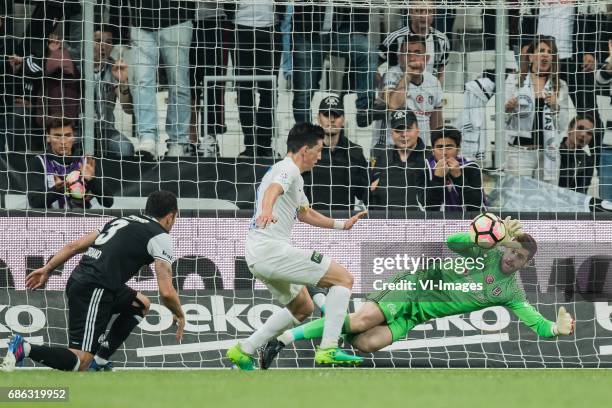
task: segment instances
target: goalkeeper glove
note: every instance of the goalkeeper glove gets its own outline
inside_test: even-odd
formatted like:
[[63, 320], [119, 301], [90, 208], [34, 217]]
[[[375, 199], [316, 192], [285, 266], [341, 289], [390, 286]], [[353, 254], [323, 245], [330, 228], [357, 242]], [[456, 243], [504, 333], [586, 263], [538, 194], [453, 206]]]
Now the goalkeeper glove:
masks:
[[519, 220], [512, 219], [508, 215], [503, 222], [505, 226], [506, 230], [506, 234], [504, 238], [500, 243], [505, 246], [511, 247], [515, 246], [520, 247], [519, 243], [514, 243], [513, 240], [514, 238], [522, 233], [522, 226]]
[[561, 306], [558, 311], [557, 319], [554, 325], [552, 330], [554, 335], [558, 336], [559, 335], [569, 335], [573, 333], [574, 327], [574, 321], [571, 316], [566, 310], [565, 307]]

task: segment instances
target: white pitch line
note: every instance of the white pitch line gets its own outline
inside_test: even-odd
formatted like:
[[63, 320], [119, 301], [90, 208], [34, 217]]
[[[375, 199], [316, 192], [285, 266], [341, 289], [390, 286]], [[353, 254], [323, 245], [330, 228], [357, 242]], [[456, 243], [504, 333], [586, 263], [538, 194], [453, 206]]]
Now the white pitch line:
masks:
[[[442, 347], [457, 345], [461, 345], [502, 342], [510, 340], [508, 333], [499, 333], [501, 334], [480, 335], [457, 337], [399, 341], [383, 349], [382, 351], [402, 350], [423, 348]], [[237, 340], [225, 340], [221, 341], [217, 341], [165, 346], [141, 347], [136, 350], [138, 357], [144, 357], [162, 355], [190, 353], [195, 352], [214, 351], [227, 349], [236, 343]]]
[[235, 344], [237, 340], [233, 339], [231, 340], [215, 341], [186, 344], [166, 346], [143, 347], [136, 350], [138, 357], [156, 356], [158, 355], [177, 354], [190, 353], [195, 352], [212, 351], [228, 349]]
[[612, 355], [612, 345], [603, 345], [605, 346], [600, 346], [599, 355]]
[[431, 339], [408, 340], [402, 341], [398, 341], [389, 346], [385, 347], [382, 351], [404, 350], [423, 348], [444, 347], [458, 345], [463, 345], [487, 343], [493, 343], [509, 341], [509, 335], [506, 333], [498, 333], [500, 334], [478, 335], [459, 337], [451, 337]]

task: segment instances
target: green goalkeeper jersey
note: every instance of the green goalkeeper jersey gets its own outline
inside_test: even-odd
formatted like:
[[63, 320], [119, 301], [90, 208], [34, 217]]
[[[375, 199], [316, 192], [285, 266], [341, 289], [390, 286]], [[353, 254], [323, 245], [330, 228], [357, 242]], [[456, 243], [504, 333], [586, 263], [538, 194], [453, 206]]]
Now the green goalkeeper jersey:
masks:
[[483, 250], [473, 243], [468, 233], [456, 233], [447, 238], [447, 247], [465, 259], [480, 259], [479, 265], [460, 274], [453, 268], [441, 266], [418, 271], [414, 273], [401, 273], [394, 276], [388, 283], [414, 282], [413, 290], [382, 290], [369, 295], [368, 299], [378, 303], [393, 333], [394, 341], [403, 336], [414, 326], [432, 319], [471, 312], [493, 306], [506, 306], [522, 321], [540, 336], [553, 337], [553, 322], [546, 319], [527, 301], [525, 293], [518, 283], [515, 274], [504, 274], [501, 269], [502, 250], [497, 249]]

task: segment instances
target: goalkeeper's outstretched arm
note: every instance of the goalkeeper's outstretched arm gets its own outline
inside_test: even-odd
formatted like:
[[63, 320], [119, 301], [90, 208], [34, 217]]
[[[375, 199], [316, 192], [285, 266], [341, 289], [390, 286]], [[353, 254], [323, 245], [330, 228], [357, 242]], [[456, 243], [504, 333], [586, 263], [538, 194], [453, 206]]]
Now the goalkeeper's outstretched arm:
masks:
[[540, 336], [545, 337], [553, 337], [561, 335], [568, 335], [573, 333], [574, 325], [574, 321], [570, 315], [563, 306], [559, 308], [557, 319], [555, 322], [545, 319], [528, 301], [513, 301], [506, 305], [521, 321]]

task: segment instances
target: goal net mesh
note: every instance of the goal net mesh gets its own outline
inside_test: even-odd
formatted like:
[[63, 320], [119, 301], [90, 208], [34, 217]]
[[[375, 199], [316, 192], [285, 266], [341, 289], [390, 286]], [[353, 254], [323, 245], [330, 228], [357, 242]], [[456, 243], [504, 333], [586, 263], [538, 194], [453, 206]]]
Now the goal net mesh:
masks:
[[[529, 300], [547, 319], [555, 321], [557, 307], [564, 305], [576, 320], [576, 334], [558, 339], [540, 338], [502, 305], [417, 325], [407, 336], [382, 351], [366, 355], [366, 366], [382, 367], [596, 367], [612, 365], [612, 308], [606, 297], [612, 290], [608, 276], [612, 199], [612, 105], [612, 9], [606, 0], [454, 1], [196, 1], [144, 0], [0, 1], [0, 224], [0, 353], [12, 333], [20, 333], [36, 344], [67, 345], [68, 307], [63, 291], [78, 256], [53, 273], [44, 290], [25, 291], [25, 276], [45, 263], [64, 245], [115, 217], [140, 212], [149, 193], [163, 188], [177, 193], [181, 214], [172, 233], [175, 248], [174, 279], [188, 319], [183, 343], [175, 341], [171, 314], [159, 301], [154, 271], [147, 266], [127, 284], [150, 296], [152, 311], [111, 359], [120, 367], [229, 367], [224, 350], [257, 329], [279, 305], [261, 282], [253, 278], [244, 259], [244, 241], [254, 209], [258, 184], [269, 167], [286, 155], [289, 130], [299, 121], [320, 124], [326, 133], [322, 157], [313, 171], [303, 175], [312, 207], [340, 219], [366, 208], [371, 214], [350, 232], [323, 230], [297, 223], [293, 245], [329, 255], [356, 276], [351, 312], [361, 306], [371, 288], [373, 258], [400, 254], [437, 256], [449, 234], [467, 230], [471, 218], [483, 210], [516, 216], [540, 243], [534, 263], [517, 273]], [[277, 361], [281, 367], [313, 367], [314, 342], [298, 342], [282, 352]]]

